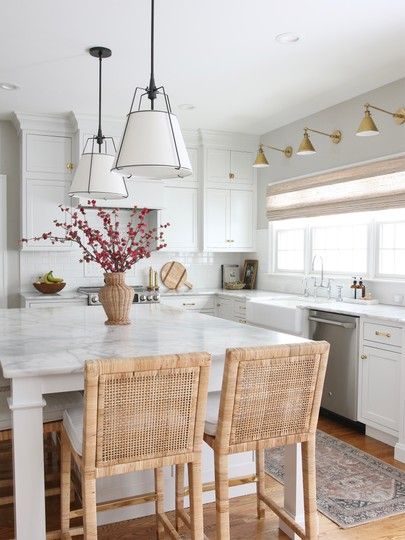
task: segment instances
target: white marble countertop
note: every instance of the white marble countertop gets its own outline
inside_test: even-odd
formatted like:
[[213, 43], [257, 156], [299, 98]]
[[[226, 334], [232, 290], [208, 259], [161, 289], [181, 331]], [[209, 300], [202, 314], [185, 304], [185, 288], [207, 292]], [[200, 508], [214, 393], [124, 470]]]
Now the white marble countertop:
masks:
[[[158, 304], [151, 305], [133, 306], [131, 313], [132, 324], [127, 326], [108, 326], [104, 325], [105, 315], [102, 307], [90, 307], [44, 308], [40, 310], [20, 309], [0, 309], [0, 362], [5, 378], [80, 372], [86, 360], [104, 357], [124, 357], [200, 351], [206, 351], [212, 354], [214, 363], [217, 358], [222, 361], [218, 363], [222, 367], [225, 348], [304, 342], [302, 338], [246, 325], [197, 313], [178, 310]], [[218, 372], [216, 388], [220, 387], [222, 368]]]
[[56, 297], [59, 300], [69, 300], [86, 297], [86, 295], [82, 293], [77, 292], [76, 290], [66, 291], [62, 291], [58, 293], [52, 294], [44, 294], [38, 291], [35, 290], [31, 291], [25, 291], [20, 293], [20, 296], [29, 301], [36, 300], [41, 299], [39, 300], [50, 301], [55, 300]]
[[223, 297], [229, 297], [237, 299], [269, 298], [284, 298], [293, 296], [293, 295], [285, 293], [270, 291], [242, 289], [243, 290], [231, 290], [214, 288], [208, 289], [196, 289], [176, 291], [168, 290], [160, 290], [160, 295], [166, 297], [174, 297], [210, 295], [217, 295]]

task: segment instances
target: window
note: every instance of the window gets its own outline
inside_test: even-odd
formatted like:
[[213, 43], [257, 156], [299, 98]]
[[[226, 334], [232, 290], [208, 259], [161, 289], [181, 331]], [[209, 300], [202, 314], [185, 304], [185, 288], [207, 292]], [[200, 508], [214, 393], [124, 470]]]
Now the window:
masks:
[[277, 254], [276, 265], [277, 271], [282, 272], [304, 272], [304, 229], [287, 229], [285, 230], [277, 230], [276, 235]]
[[[276, 221], [270, 224], [272, 248], [272, 271], [280, 273], [295, 273], [308, 274], [312, 273], [312, 260], [315, 255], [322, 256], [324, 271], [331, 275], [342, 275], [372, 278], [394, 278], [405, 279], [405, 209], [386, 210], [289, 220]], [[316, 270], [320, 271], [317, 263]]]
[[388, 277], [405, 277], [405, 211], [400, 211], [382, 212], [377, 225], [378, 246], [377, 269], [377, 275]]

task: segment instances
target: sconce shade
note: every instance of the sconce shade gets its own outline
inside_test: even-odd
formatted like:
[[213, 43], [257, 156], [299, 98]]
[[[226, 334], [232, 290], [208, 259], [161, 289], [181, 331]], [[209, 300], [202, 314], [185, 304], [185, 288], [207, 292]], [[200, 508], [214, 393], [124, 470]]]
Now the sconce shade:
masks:
[[121, 171], [123, 174], [135, 177], [155, 179], [182, 178], [192, 174], [192, 168], [178, 121], [176, 116], [166, 111], [152, 110], [138, 110], [129, 113], [120, 146], [113, 166], [113, 170]]
[[316, 151], [308, 135], [309, 134], [305, 132], [297, 153], [297, 155], [308, 155], [316, 153]]
[[114, 159], [113, 155], [102, 153], [94, 152], [92, 153], [83, 153], [81, 157], [69, 191], [70, 196], [76, 195], [99, 199], [121, 199], [129, 197], [124, 178], [121, 175], [111, 171], [111, 169]]
[[267, 159], [264, 153], [262, 146], [260, 146], [258, 150], [258, 151], [253, 167], [258, 168], [264, 168], [269, 166], [268, 160]]
[[363, 118], [356, 133], [357, 136], [374, 136], [379, 134], [379, 131], [370, 113], [367, 109]]

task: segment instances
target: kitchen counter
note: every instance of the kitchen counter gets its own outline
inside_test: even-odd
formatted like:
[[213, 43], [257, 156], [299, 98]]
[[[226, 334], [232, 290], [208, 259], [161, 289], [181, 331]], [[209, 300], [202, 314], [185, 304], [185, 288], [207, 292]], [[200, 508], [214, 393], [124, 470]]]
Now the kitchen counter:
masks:
[[[105, 314], [102, 306], [90, 307], [67, 307], [62, 311], [57, 308], [45, 308], [33, 311], [25, 309], [0, 309], [0, 361], [5, 378], [35, 375], [62, 374], [82, 371], [84, 363], [87, 359], [99, 357], [153, 355], [195, 351], [207, 351], [213, 355], [213, 360], [218, 359], [222, 361], [227, 347], [241, 347], [267, 344], [303, 342], [303, 339], [286, 334], [238, 324], [230, 321], [196, 313], [173, 309], [164, 305], [154, 304], [133, 307], [131, 314], [132, 324], [127, 326], [104, 326]], [[210, 386], [220, 390], [221, 376], [218, 380], [213, 380]], [[214, 369], [212, 375], [219, 375]]]
[[[45, 507], [43, 453], [43, 420], [42, 409], [48, 393], [84, 389], [83, 368], [86, 360], [107, 357], [127, 357], [199, 351], [206, 351], [213, 355], [208, 390], [221, 390], [225, 348], [278, 344], [300, 343], [307, 340], [282, 333], [244, 325], [202, 314], [178, 310], [159, 304], [135, 306], [131, 312], [132, 325], [123, 326], [106, 326], [104, 308], [86, 306], [59, 308], [45, 307], [39, 310], [23, 309], [0, 309], [0, 361], [5, 378], [13, 378], [10, 404], [13, 425], [14, 497], [17, 535], [18, 540], [45, 540]], [[98, 481], [98, 500], [103, 501], [111, 500], [111, 492], [116, 496], [140, 495], [153, 489], [153, 478], [140, 472], [120, 476], [118, 484], [115, 478], [103, 478]], [[299, 445], [286, 446], [285, 473], [286, 477], [285, 502], [291, 513], [301, 524], [304, 513], [301, 498], [297, 502], [296, 493], [302, 493], [302, 477], [295, 472], [301, 461]], [[150, 507], [142, 505], [102, 513], [98, 519], [100, 524], [138, 517], [150, 513]], [[251, 475], [255, 469], [251, 451], [237, 454], [229, 465], [231, 477], [246, 473]], [[211, 481], [214, 475], [212, 452], [207, 445], [203, 445], [203, 482]], [[165, 482], [167, 487], [166, 508], [174, 509], [174, 480], [166, 470]], [[253, 492], [255, 485], [243, 485], [233, 488], [232, 497]], [[204, 493], [204, 501], [213, 502], [213, 493]]]
[[86, 298], [87, 296], [74, 290], [72, 291], [62, 291], [58, 293], [54, 294], [44, 294], [35, 290], [25, 292], [21, 292], [20, 295], [25, 301], [39, 300], [44, 301], [51, 301], [56, 299], [61, 300], [73, 300], [77, 299]]
[[245, 300], [245, 299], [268, 298], [288, 298], [292, 296], [291, 294], [271, 291], [255, 290], [249, 290], [245, 289], [239, 290], [232, 290], [211, 288], [213, 289], [196, 289], [176, 291], [166, 290], [161, 290], [160, 295], [164, 297], [171, 297], [194, 296], [217, 295], [223, 297], [228, 297]]

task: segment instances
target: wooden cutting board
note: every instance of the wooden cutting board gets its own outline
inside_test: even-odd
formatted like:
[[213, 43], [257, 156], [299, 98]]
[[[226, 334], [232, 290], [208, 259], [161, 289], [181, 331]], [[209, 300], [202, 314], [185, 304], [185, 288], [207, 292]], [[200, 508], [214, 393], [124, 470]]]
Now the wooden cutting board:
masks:
[[175, 261], [170, 261], [163, 266], [160, 273], [161, 281], [168, 289], [172, 290], [176, 290], [183, 285], [191, 289], [193, 285], [187, 281], [187, 271], [185, 267], [180, 263]]

